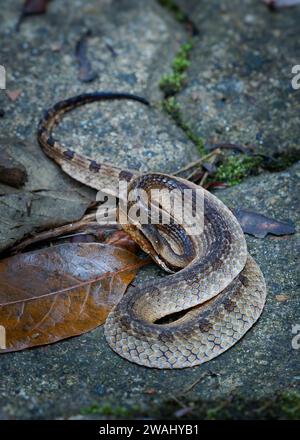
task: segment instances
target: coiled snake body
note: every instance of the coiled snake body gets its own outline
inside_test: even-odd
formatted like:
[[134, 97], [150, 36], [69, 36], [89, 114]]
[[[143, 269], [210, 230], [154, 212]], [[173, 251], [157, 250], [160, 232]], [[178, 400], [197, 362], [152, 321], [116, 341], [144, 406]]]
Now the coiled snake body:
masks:
[[[118, 354], [131, 361], [144, 366], [160, 368], [183, 368], [201, 364], [217, 356], [235, 344], [259, 318], [264, 306], [266, 295], [266, 288], [263, 276], [257, 264], [248, 253], [244, 236], [240, 226], [230, 210], [215, 196], [203, 189], [204, 205], [203, 203], [204, 226], [201, 234], [189, 235], [184, 224], [175, 224], [153, 226], [138, 224], [128, 224], [122, 226], [158, 264], [166, 270], [174, 273], [162, 279], [144, 285], [142, 289], [131, 287], [119, 303], [110, 313], [105, 324], [105, 333], [108, 343]], [[111, 99], [130, 99], [149, 105], [146, 100], [134, 95], [118, 93], [93, 93], [81, 95], [62, 101], [46, 112], [39, 125], [38, 138], [43, 150], [67, 173], [77, 180], [91, 187], [117, 196], [118, 181], [123, 180], [128, 182], [131, 192], [143, 187], [146, 192], [154, 188], [177, 189], [181, 194], [186, 188], [192, 191], [191, 202], [199, 187], [186, 180], [164, 174], [156, 173], [141, 174], [137, 171], [123, 170], [108, 163], [100, 163], [80, 155], [65, 147], [52, 137], [51, 132], [64, 113], [78, 106], [95, 101]], [[184, 311], [178, 319], [163, 324], [156, 322], [166, 316]]]

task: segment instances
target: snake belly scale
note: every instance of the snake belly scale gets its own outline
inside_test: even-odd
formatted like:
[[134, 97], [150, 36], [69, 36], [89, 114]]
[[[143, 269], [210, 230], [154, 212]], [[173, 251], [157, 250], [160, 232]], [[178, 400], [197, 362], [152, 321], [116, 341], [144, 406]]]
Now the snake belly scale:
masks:
[[[105, 324], [105, 336], [112, 349], [128, 360], [147, 367], [172, 369], [196, 366], [210, 360], [233, 346], [253, 325], [262, 313], [266, 297], [266, 287], [264, 278], [256, 262], [248, 253], [243, 231], [230, 210], [215, 196], [203, 189], [204, 205], [204, 226], [201, 234], [190, 236], [182, 225], [161, 225], [155, 228], [143, 225], [132, 224], [122, 225], [125, 231], [163, 268], [173, 274], [158, 280], [154, 280], [141, 288], [131, 286], [122, 299], [110, 313]], [[181, 192], [189, 188], [194, 195], [198, 186], [184, 179], [160, 173], [140, 173], [134, 170], [123, 169], [107, 163], [101, 163], [78, 154], [52, 137], [52, 130], [65, 113], [79, 106], [92, 102], [113, 99], [128, 99], [149, 105], [145, 99], [135, 95], [121, 93], [97, 92], [77, 96], [60, 102], [45, 113], [39, 124], [38, 139], [43, 150], [70, 176], [91, 187], [116, 196], [119, 180], [127, 180], [130, 190], [158, 188], [175, 189]], [[162, 318], [180, 312], [182, 316], [170, 322], [158, 323]]]

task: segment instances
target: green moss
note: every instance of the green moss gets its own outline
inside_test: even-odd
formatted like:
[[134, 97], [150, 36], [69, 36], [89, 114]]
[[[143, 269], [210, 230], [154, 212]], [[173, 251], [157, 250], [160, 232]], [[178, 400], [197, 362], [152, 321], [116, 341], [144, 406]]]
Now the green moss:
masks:
[[[191, 408], [193, 410], [183, 417], [190, 420], [196, 419], [217, 420], [232, 419], [236, 420], [251, 419], [287, 419], [296, 420], [300, 419], [300, 396], [299, 392], [287, 390], [272, 396], [260, 399], [250, 400], [240, 395], [230, 396], [226, 399], [219, 399], [212, 401], [197, 399], [192, 401], [182, 396], [180, 398], [181, 404]], [[151, 399], [147, 404], [140, 405], [136, 404], [120, 405], [116, 405], [112, 399], [101, 404], [97, 403], [81, 410], [81, 414], [86, 415], [92, 415], [102, 417], [107, 417], [113, 419], [131, 419], [145, 417], [152, 417], [158, 419], [176, 419], [176, 413], [179, 409], [178, 402], [172, 398], [168, 398], [159, 402], [155, 399]]]
[[[190, 65], [190, 54], [193, 47], [193, 42], [192, 39], [182, 45], [174, 58], [171, 65], [172, 68], [171, 73], [163, 75], [159, 83], [159, 85], [164, 94], [164, 99], [162, 103], [162, 107], [180, 128], [184, 131], [187, 136], [197, 147], [201, 155], [205, 153], [204, 143], [202, 139], [194, 133], [189, 124], [185, 122], [182, 116], [180, 106], [176, 100], [175, 96], [183, 87], [187, 79], [186, 72]], [[158, 2], [169, 9], [172, 9], [174, 5], [172, 1], [160, 1]]]
[[221, 404], [214, 407], [208, 408], [204, 417], [207, 420], [216, 420], [220, 417], [222, 417], [222, 414], [224, 409], [224, 405], [222, 404]]
[[281, 409], [284, 416], [289, 419], [295, 420], [299, 420], [300, 418], [300, 394], [296, 392], [284, 392], [281, 397]]
[[184, 131], [187, 137], [196, 145], [198, 149], [200, 154], [203, 155], [206, 153], [205, 150], [203, 139], [196, 135], [191, 128], [183, 119], [180, 106], [175, 97], [173, 96], [168, 98], [163, 101], [163, 108], [180, 128]]
[[235, 185], [239, 183], [246, 177], [257, 172], [258, 168], [262, 162], [262, 158], [257, 156], [237, 155], [230, 155], [225, 158], [223, 163], [219, 166], [216, 173], [212, 180], [224, 182], [231, 186]]
[[173, 96], [174, 97], [167, 98], [167, 99], [163, 101], [163, 108], [177, 123], [180, 119], [180, 106], [175, 97]]
[[190, 65], [190, 61], [187, 59], [178, 57], [175, 57], [174, 61], [173, 59], [172, 67], [174, 71], [179, 72], [184, 72]]
[[299, 160], [300, 160], [300, 154], [299, 150], [292, 149], [292, 150], [279, 153], [273, 157], [265, 156], [264, 155], [262, 150], [263, 165], [262, 163], [263, 168], [272, 171], [276, 172], [285, 170]]
[[[274, 396], [255, 400], [249, 400], [242, 396], [232, 396], [227, 399], [222, 399], [214, 401], [195, 400], [191, 401], [183, 399], [181, 403], [193, 408], [193, 411], [185, 415], [185, 419], [194, 420], [192, 419], [203, 420], [232, 420], [271, 419], [275, 420], [280, 419], [296, 420], [300, 419], [300, 394], [295, 391], [284, 391]], [[178, 409], [178, 404], [173, 400], [167, 400], [159, 408], [155, 408], [153, 414], [160, 418], [169, 418], [174, 419], [175, 414]]]
[[81, 412], [82, 415], [90, 415], [109, 416], [115, 418], [134, 417], [141, 414], [141, 408], [137, 405], [126, 406], [118, 405], [114, 405], [108, 402], [107, 402], [100, 405], [96, 403], [88, 407], [82, 409]]
[[165, 96], [171, 96], [179, 92], [181, 89], [186, 79], [186, 75], [183, 73], [170, 73], [172, 74], [167, 74], [163, 75], [159, 84], [161, 89], [164, 91]]
[[166, 98], [174, 95], [179, 92], [182, 88], [186, 80], [186, 71], [190, 65], [190, 61], [189, 59], [192, 48], [192, 42], [184, 43], [174, 58], [172, 62], [172, 70], [170, 74], [165, 74], [161, 79], [159, 85], [163, 91]]
[[82, 415], [88, 415], [99, 414], [101, 409], [98, 404], [93, 404], [88, 407], [84, 408], [82, 408], [80, 412], [81, 412]]
[[162, 103], [162, 107], [180, 128], [184, 131], [186, 135], [197, 147], [201, 155], [205, 154], [204, 142], [199, 136], [195, 134], [188, 123], [184, 122], [180, 106], [176, 99], [175, 95], [180, 92], [186, 80], [186, 71], [190, 65], [190, 53], [193, 47], [192, 40], [182, 45], [172, 62], [172, 72], [163, 76], [159, 84], [164, 93], [164, 99]]
[[172, 0], [158, 0], [158, 2], [161, 6], [165, 8], [170, 12], [172, 13], [176, 20], [182, 23], [184, 23], [187, 19], [186, 14], [181, 11], [181, 10], [176, 3]]

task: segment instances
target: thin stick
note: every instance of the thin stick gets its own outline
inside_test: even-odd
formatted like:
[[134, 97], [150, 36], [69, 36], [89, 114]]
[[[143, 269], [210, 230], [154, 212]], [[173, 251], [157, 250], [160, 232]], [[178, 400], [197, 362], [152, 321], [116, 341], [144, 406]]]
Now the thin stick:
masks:
[[205, 181], [206, 181], [207, 177], [208, 177], [209, 173], [206, 171], [203, 176], [199, 184], [199, 186], [203, 186]]
[[183, 172], [195, 167], [195, 166], [200, 165], [204, 161], [208, 159], [212, 156], [213, 156], [218, 153], [219, 155], [220, 151], [219, 149], [215, 149], [215, 150], [210, 153], [209, 153], [201, 158], [196, 160], [196, 161], [191, 162], [177, 171], [173, 173], [173, 175], [177, 175]]
[[[220, 149], [215, 149], [213, 152], [208, 155], [207, 155], [202, 158], [213, 159], [209, 162], [214, 163], [217, 157], [221, 154], [222, 154]], [[206, 171], [203, 176], [200, 183], [198, 184], [202, 186], [209, 174], [210, 173]], [[186, 177], [187, 180], [191, 180], [194, 176], [195, 175], [195, 171], [194, 171]]]
[[[58, 237], [62, 235], [69, 234], [72, 232], [77, 231], [81, 228], [91, 226], [96, 226], [100, 228], [107, 228], [107, 225], [100, 225], [96, 220], [96, 213], [92, 213], [84, 216], [79, 221], [57, 227], [53, 229], [37, 233], [34, 237], [28, 237], [28, 238], [15, 245], [9, 250], [12, 255], [21, 251], [30, 245], [34, 244], [41, 241], [50, 240]], [[119, 227], [119, 225], [109, 225], [114, 226], [117, 230]]]

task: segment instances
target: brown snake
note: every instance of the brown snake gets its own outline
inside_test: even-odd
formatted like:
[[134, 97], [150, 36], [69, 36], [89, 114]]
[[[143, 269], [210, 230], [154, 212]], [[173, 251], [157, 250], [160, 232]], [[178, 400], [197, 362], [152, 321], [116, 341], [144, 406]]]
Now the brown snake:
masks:
[[[167, 271], [175, 273], [159, 280], [154, 280], [141, 288], [131, 287], [119, 303], [110, 313], [105, 324], [105, 336], [112, 349], [125, 358], [140, 365], [159, 368], [183, 368], [201, 364], [217, 356], [235, 344], [254, 324], [262, 312], [266, 297], [265, 281], [259, 267], [248, 253], [245, 239], [239, 223], [227, 207], [215, 196], [203, 189], [204, 203], [204, 227], [202, 233], [197, 235], [188, 234], [184, 224], [158, 225], [128, 224], [122, 226], [156, 262]], [[142, 174], [136, 171], [124, 170], [107, 163], [99, 163], [94, 160], [84, 157], [65, 147], [52, 137], [51, 132], [64, 113], [78, 106], [91, 102], [110, 99], [130, 99], [149, 105], [146, 100], [134, 95], [118, 93], [93, 93], [82, 95], [62, 101], [46, 112], [39, 125], [38, 138], [43, 150], [68, 174], [77, 180], [91, 187], [116, 196], [119, 180], [126, 180], [134, 195], [138, 189], [176, 189], [181, 193], [187, 189], [191, 190], [191, 206], [195, 200], [197, 186], [186, 180], [159, 173]], [[157, 323], [161, 318], [184, 311], [178, 319], [165, 323]]]

